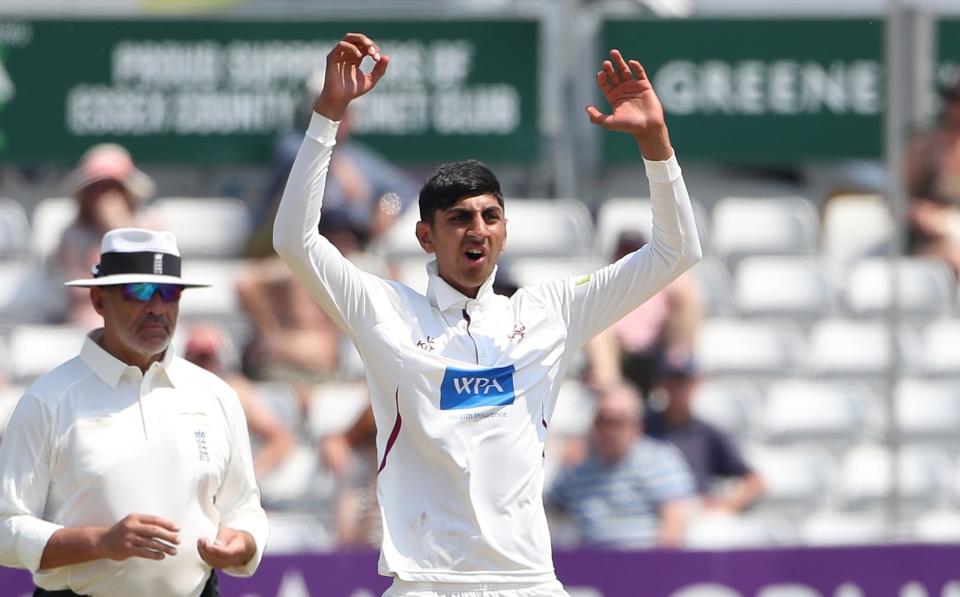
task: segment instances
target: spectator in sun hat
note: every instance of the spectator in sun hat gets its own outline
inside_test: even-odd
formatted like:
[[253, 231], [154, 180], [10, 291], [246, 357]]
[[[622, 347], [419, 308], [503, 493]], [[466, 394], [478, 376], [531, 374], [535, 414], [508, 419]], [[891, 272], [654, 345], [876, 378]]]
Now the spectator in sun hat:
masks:
[[[159, 219], [145, 208], [145, 202], [153, 195], [155, 187], [152, 179], [136, 167], [128, 151], [118, 144], [106, 143], [93, 146], [84, 154], [76, 168], [67, 175], [64, 182], [64, 190], [76, 200], [76, 216], [63, 232], [57, 249], [52, 259], [53, 278], [62, 281], [86, 276], [97, 260], [99, 239], [110, 229], [128, 226], [159, 228]], [[99, 316], [91, 309], [85, 293], [67, 290], [65, 317], [68, 321], [81, 325], [96, 325]]]
[[87, 336], [78, 356], [48, 372], [31, 385], [17, 404], [0, 446], [0, 565], [30, 569], [38, 589], [34, 596], [87, 596], [146, 595], [168, 597], [219, 595], [218, 581], [212, 570], [218, 568], [231, 575], [250, 576], [257, 567], [266, 541], [267, 522], [255, 480], [246, 421], [236, 392], [215, 375], [175, 355], [171, 344], [182, 290], [208, 285], [182, 276], [180, 254], [173, 233], [123, 227], [104, 234], [99, 261], [89, 277], [68, 282], [69, 286], [87, 288], [90, 301], [104, 324]]

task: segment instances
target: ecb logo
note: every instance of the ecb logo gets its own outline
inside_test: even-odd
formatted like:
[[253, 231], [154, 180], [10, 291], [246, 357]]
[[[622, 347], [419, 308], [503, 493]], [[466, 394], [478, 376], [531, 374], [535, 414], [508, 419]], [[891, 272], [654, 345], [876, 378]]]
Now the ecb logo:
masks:
[[513, 376], [515, 371], [514, 365], [505, 367], [477, 370], [469, 370], [453, 368], [447, 368], [441, 385], [441, 397], [440, 406], [441, 410], [460, 409], [508, 405], [514, 402], [515, 396]]

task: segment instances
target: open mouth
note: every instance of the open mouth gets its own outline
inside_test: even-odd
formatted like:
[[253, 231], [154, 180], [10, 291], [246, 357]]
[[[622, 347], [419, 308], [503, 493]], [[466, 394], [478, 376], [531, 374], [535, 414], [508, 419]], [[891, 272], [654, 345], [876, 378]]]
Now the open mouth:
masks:
[[483, 251], [478, 249], [469, 249], [464, 252], [465, 256], [469, 262], [474, 263], [479, 262], [485, 255]]

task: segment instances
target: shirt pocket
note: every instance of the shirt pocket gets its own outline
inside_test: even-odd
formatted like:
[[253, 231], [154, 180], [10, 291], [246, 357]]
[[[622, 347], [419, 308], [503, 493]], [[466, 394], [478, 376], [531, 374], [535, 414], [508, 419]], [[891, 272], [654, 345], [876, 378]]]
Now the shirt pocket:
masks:
[[119, 412], [105, 415], [91, 416], [77, 419], [65, 435], [60, 447], [60, 456], [55, 467], [55, 480], [68, 494], [93, 484], [102, 484], [140, 458], [146, 441], [141, 420], [130, 412]]

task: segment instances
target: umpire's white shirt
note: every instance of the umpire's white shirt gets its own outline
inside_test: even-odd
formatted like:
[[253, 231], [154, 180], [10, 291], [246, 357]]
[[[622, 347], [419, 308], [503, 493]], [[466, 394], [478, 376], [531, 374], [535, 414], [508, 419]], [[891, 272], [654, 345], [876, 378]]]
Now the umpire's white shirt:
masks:
[[[110, 355], [96, 342], [103, 330], [94, 331], [86, 340], [79, 355], [38, 379], [20, 399], [0, 444], [0, 565], [31, 569], [36, 585], [50, 590], [66, 588], [88, 596], [182, 597], [199, 595], [210, 568], [197, 553], [198, 537], [214, 538], [221, 526], [249, 532], [257, 542], [257, 554], [245, 565], [225, 572], [248, 577], [258, 566], [267, 536], [267, 523], [255, 482], [246, 421], [235, 392], [218, 377], [176, 356], [170, 348], [161, 362], [153, 363], [145, 374]], [[38, 569], [45, 546], [51, 535], [61, 527], [111, 526], [132, 512], [164, 517], [181, 526], [179, 552], [160, 561], [134, 557], [121, 562], [103, 559], [44, 571]]]
[[431, 262], [426, 297], [405, 286], [360, 271], [317, 232], [325, 180], [338, 124], [314, 114], [289, 178], [274, 229], [274, 246], [301, 282], [353, 340], [363, 358], [378, 432], [378, 495], [384, 528], [379, 572], [409, 581], [462, 583], [539, 582], [554, 580], [550, 541], [542, 502], [544, 445], [559, 386], [574, 355], [585, 342], [654, 294], [700, 258], [700, 250], [688, 197], [675, 159], [645, 164], [652, 188], [655, 232], [651, 244], [615, 264], [589, 274], [518, 292], [510, 299], [492, 293], [492, 275], [471, 300], [444, 282]]

